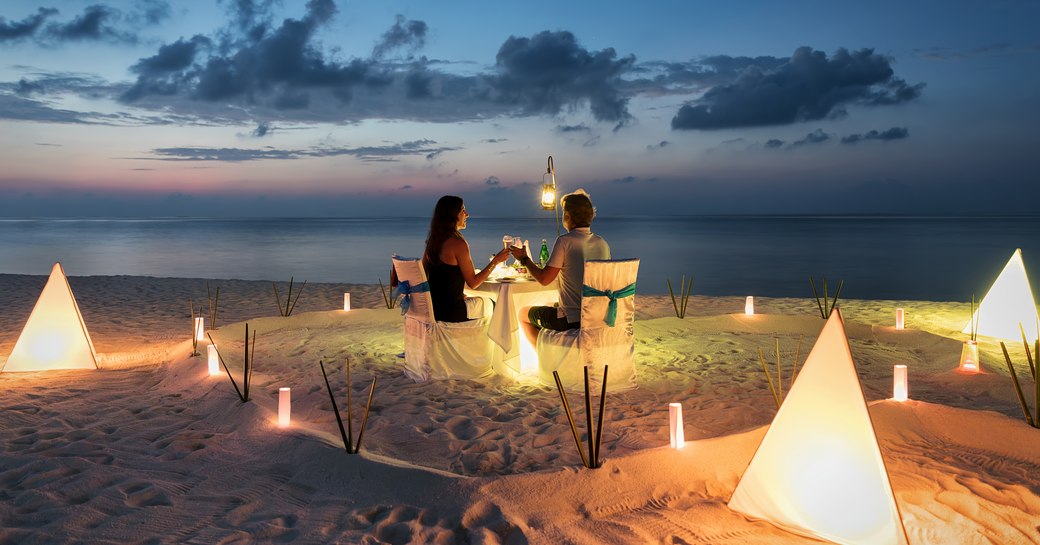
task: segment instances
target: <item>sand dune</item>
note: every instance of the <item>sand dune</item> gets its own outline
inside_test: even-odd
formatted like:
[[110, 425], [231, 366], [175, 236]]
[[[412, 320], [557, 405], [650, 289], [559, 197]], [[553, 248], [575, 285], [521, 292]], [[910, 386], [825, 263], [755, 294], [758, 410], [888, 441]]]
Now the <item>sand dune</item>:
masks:
[[[385, 309], [377, 286], [307, 284], [292, 318], [279, 318], [269, 283], [221, 280], [219, 327], [212, 332], [234, 373], [239, 373], [244, 322], [257, 332], [251, 403], [240, 403], [227, 377], [208, 377], [205, 357], [190, 357], [188, 296], [205, 305], [204, 280], [130, 277], [74, 277], [70, 280], [99, 354], [102, 370], [0, 374], [0, 543], [562, 543], [815, 543], [730, 510], [727, 502], [776, 409], [756, 356], [760, 348], [771, 361], [778, 338], [784, 363], [805, 358], [823, 324], [812, 300], [756, 298], [757, 316], [742, 316], [743, 297], [691, 297], [686, 319], [675, 318], [668, 297], [637, 296], [638, 389], [607, 395], [602, 469], [584, 470], [554, 388], [502, 379], [413, 383], [401, 373], [402, 332], [399, 311]], [[1040, 431], [1025, 425], [997, 346], [983, 338], [983, 375], [969, 376], [955, 372], [968, 303], [897, 301], [843, 301], [842, 307], [853, 352], [911, 544], [1040, 542]], [[0, 274], [0, 359], [9, 354], [45, 277]], [[318, 364], [324, 361], [342, 411], [350, 387], [357, 428], [372, 377], [378, 382], [361, 455], [345, 454]], [[683, 402], [688, 445], [679, 451], [668, 449], [667, 402]], [[892, 364], [909, 364], [912, 402], [890, 402]], [[276, 428], [277, 389], [293, 388], [293, 427]], [[896, 306], [906, 308], [908, 331], [895, 331], [890, 323]], [[351, 291], [354, 311], [339, 311], [343, 291]], [[342, 367], [349, 356], [353, 380], [348, 386]]]

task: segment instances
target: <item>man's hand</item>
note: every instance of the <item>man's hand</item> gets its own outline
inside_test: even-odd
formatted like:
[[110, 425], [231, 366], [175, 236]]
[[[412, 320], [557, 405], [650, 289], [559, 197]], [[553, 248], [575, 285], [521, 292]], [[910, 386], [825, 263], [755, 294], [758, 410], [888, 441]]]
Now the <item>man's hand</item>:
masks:
[[526, 251], [524, 247], [520, 247], [510, 246], [510, 252], [514, 259], [522, 263], [523, 259], [527, 257]]

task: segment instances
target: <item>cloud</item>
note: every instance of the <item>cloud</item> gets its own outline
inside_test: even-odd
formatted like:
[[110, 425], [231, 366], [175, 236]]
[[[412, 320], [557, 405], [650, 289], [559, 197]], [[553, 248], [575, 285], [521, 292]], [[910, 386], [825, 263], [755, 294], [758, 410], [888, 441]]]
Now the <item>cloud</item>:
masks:
[[484, 180], [484, 184], [490, 186], [498, 186], [501, 184], [501, 180], [496, 176], [489, 176]]
[[863, 134], [852, 134], [841, 138], [841, 143], [846, 144], [855, 144], [861, 141], [870, 140], [890, 141], [895, 140], [904, 139], [909, 137], [909, 132], [907, 128], [903, 127], [893, 127], [883, 131], [871, 130]]
[[781, 148], [784, 144], [784, 140], [774, 139], [770, 139], [764, 144], [765, 148], [770, 149], [776, 149]]
[[110, 41], [114, 43], [134, 43], [138, 41], [136, 34], [118, 28], [117, 23], [121, 20], [122, 16], [119, 10], [100, 4], [95, 4], [86, 7], [83, 13], [67, 23], [49, 23], [45, 30], [47, 37], [59, 41]]
[[271, 133], [274, 129], [269, 123], [265, 122], [260, 122], [251, 134], [252, 136], [257, 138], [261, 138]]
[[405, 49], [412, 53], [424, 46], [428, 27], [424, 21], [408, 20], [402, 15], [397, 15], [395, 24], [382, 35], [381, 40], [373, 47], [372, 57], [381, 58], [391, 51], [397, 49]]
[[576, 125], [559, 125], [554, 128], [556, 132], [565, 134], [578, 132], [587, 133], [591, 133], [591, 128], [584, 124], [580, 124]]
[[631, 118], [628, 108], [628, 99], [620, 91], [621, 77], [635, 62], [634, 55], [618, 59], [614, 48], [608, 48], [598, 51], [590, 51], [580, 46], [572, 33], [565, 31], [552, 32], [543, 31], [530, 38], [510, 36], [496, 54], [496, 73], [485, 78], [493, 90], [493, 98], [502, 103], [520, 106], [527, 112], [556, 115], [567, 109], [573, 110], [587, 103], [595, 119], [623, 124]]
[[816, 129], [816, 130], [806, 135], [803, 139], [792, 142], [788, 147], [791, 148], [795, 148], [810, 145], [824, 143], [832, 138], [831, 134], [826, 133], [821, 129]]
[[508, 141], [508, 139], [506, 138], [490, 138], [492, 139], [487, 139], [481, 140], [481, 142], [494, 144], [495, 143], [500, 143]]
[[31, 37], [34, 34], [40, 29], [47, 18], [57, 14], [59, 10], [52, 8], [39, 8], [35, 14], [28, 16], [24, 19], [17, 22], [14, 21], [8, 22], [6, 18], [0, 17], [0, 43], [19, 40]]
[[652, 151], [665, 148], [671, 144], [669, 141], [661, 141], [660, 143], [647, 145], [646, 148], [647, 150]]
[[141, 19], [144, 23], [155, 25], [170, 17], [171, 13], [170, 3], [165, 0], [137, 0], [135, 17]]
[[1023, 44], [995, 43], [967, 49], [956, 49], [945, 47], [937, 47], [913, 49], [913, 54], [919, 58], [932, 61], [962, 61], [982, 57], [994, 57], [1033, 53], [1040, 51], [1040, 43]]
[[258, 149], [185, 147], [158, 148], [151, 150], [152, 157], [135, 157], [131, 159], [147, 159], [165, 161], [210, 161], [234, 163], [261, 160], [293, 160], [305, 158], [347, 156], [353, 156], [365, 162], [386, 162], [397, 161], [400, 157], [413, 156], [424, 156], [458, 149], [434, 146], [436, 142], [424, 139], [389, 146], [343, 147], [334, 148], [324, 147], [315, 147], [304, 149], [279, 149], [268, 147]]
[[779, 125], [844, 116], [848, 105], [878, 106], [898, 104], [917, 99], [925, 84], [910, 85], [894, 75], [890, 58], [866, 49], [850, 52], [842, 47], [829, 60], [825, 53], [801, 46], [784, 63], [773, 69], [766, 69], [757, 64], [749, 64], [733, 82], [714, 86], [696, 101], [682, 106], [672, 120], [672, 128], [678, 130], [709, 129]]

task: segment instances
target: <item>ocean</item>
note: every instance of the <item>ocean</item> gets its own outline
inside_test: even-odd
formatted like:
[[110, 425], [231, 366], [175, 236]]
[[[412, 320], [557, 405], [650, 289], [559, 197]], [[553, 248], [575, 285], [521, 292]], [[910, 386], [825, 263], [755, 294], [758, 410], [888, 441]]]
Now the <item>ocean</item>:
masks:
[[[819, 287], [825, 277], [832, 292], [840, 279], [844, 282], [841, 298], [958, 301], [981, 297], [1017, 247], [1022, 249], [1027, 269], [1040, 276], [1040, 217], [709, 216], [681, 217], [597, 217], [592, 228], [609, 242], [614, 258], [640, 257], [638, 292], [665, 295], [669, 278], [676, 290], [681, 276], [693, 277], [693, 294], [812, 297], [808, 278], [813, 275]], [[84, 219], [0, 219], [0, 273], [46, 275], [55, 261], [61, 261], [69, 276], [116, 275], [262, 280], [374, 284], [389, 277], [390, 255], [419, 256], [428, 228], [428, 218], [192, 218]], [[465, 234], [478, 265], [500, 247], [503, 234], [527, 238], [536, 251], [544, 237], [551, 248], [557, 229], [552, 218], [471, 218]]]

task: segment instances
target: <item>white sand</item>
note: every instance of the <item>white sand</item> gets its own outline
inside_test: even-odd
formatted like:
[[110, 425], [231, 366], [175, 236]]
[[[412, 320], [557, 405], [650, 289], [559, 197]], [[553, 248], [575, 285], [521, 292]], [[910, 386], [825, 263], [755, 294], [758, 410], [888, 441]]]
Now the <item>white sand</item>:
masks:
[[[244, 320], [258, 331], [251, 403], [240, 403], [227, 377], [208, 378], [205, 357], [191, 358], [188, 296], [205, 305], [207, 291], [203, 280], [126, 277], [74, 277], [70, 279], [100, 357], [103, 370], [0, 374], [0, 543], [507, 543], [676, 543], [815, 543], [731, 511], [726, 504], [776, 410], [756, 356], [761, 347], [771, 361], [776, 337], [788, 363], [800, 338], [803, 361], [823, 325], [813, 300], [756, 298], [757, 317], [742, 317], [743, 297], [691, 297], [686, 319], [675, 319], [668, 297], [638, 295], [636, 328], [639, 389], [608, 395], [602, 469], [582, 469], [555, 389], [505, 380], [411, 383], [401, 372], [402, 331], [399, 311], [385, 309], [377, 286], [307, 285], [291, 318], [279, 318], [269, 282], [221, 281], [217, 337], [235, 371], [239, 368]], [[969, 304], [904, 301], [841, 301], [849, 337], [894, 489], [912, 544], [987, 543], [1040, 543], [1040, 431], [1025, 425], [997, 344], [982, 338], [983, 375], [969, 376], [954, 372]], [[343, 361], [351, 356], [356, 429], [372, 377], [379, 378], [361, 455], [345, 454], [317, 361], [325, 360], [341, 409], [347, 404]], [[44, 276], [0, 275], [0, 360], [10, 352], [44, 282]], [[688, 447], [668, 450], [667, 402], [683, 402]], [[912, 402], [890, 402], [892, 365], [909, 364]], [[278, 387], [293, 387], [293, 428], [274, 426]], [[906, 308], [908, 332], [892, 329], [895, 307]], [[343, 291], [351, 291], [354, 311], [339, 311]], [[1019, 343], [1012, 352], [1025, 365]]]

